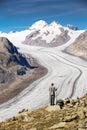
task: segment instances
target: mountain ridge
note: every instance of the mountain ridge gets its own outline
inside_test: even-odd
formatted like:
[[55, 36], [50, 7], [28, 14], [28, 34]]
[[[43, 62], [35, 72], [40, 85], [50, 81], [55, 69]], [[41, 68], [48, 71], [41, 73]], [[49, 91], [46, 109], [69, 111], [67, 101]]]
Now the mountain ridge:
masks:
[[[73, 30], [74, 29], [75, 32], [75, 29], [78, 30], [78, 27], [75, 26], [71, 24], [68, 24], [64, 26], [60, 23], [59, 22], [54, 20], [55, 21], [53, 21], [48, 24], [49, 23], [44, 20], [39, 20], [37, 21], [36, 21], [33, 23], [28, 27], [26, 27], [28, 28], [23, 30], [32, 29], [34, 29], [36, 26], [37, 30], [39, 26], [39, 29], [41, 27], [42, 28], [47, 25], [52, 25], [53, 23], [60, 26], [71, 29]], [[7, 33], [10, 33], [8, 34], [19, 32], [24, 30], [17, 31], [15, 30], [11, 30], [8, 32]], [[2, 33], [6, 33], [4, 32], [0, 31], [0, 35]], [[71, 28], [69, 28], [70, 26]], [[75, 27], [73, 28], [71, 27]], [[82, 28], [81, 30], [83, 30]]]
[[[69, 27], [65, 27], [61, 25], [55, 21], [54, 21], [49, 24], [45, 21], [44, 20], [41, 20], [37, 21], [25, 30], [18, 32], [5, 33], [1, 33], [0, 36], [3, 36], [8, 38], [12, 43], [16, 45], [17, 43], [21, 43], [29, 45], [37, 46], [50, 47], [54, 47], [62, 45], [66, 43], [71, 39], [72, 39], [73, 35], [73, 34], [77, 33], [76, 34], [80, 32], [82, 33], [83, 31], [84, 30], [80, 31], [82, 30], [69, 29]], [[73, 27], [74, 29], [74, 26]]]

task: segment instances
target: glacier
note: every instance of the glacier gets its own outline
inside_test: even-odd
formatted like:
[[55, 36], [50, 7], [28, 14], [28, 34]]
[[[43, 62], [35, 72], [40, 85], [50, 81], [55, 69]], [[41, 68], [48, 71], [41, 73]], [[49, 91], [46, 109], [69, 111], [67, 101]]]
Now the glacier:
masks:
[[[75, 34], [73, 30], [68, 31], [71, 38], [66, 44], [56, 47], [48, 47], [50, 48], [36, 46], [32, 46], [24, 44], [21, 43], [25, 40], [25, 39], [27, 35], [34, 31], [33, 29], [30, 30], [25, 30], [20, 32], [10, 33], [12, 34], [1, 33], [0, 36], [3, 36], [8, 38], [15, 46], [19, 48], [19, 52], [23, 53], [24, 54], [28, 57], [29, 53], [30, 54], [35, 58], [36, 58], [39, 63], [48, 69], [48, 73], [43, 77], [35, 81], [29, 86], [25, 89], [18, 95], [12, 99], [7, 102], [0, 105], [0, 121], [13, 116], [19, 112], [21, 110], [25, 108], [26, 109], [32, 110], [45, 105], [48, 104], [49, 104], [49, 88], [51, 83], [53, 82], [56, 88], [57, 88], [56, 99], [63, 99], [68, 97], [73, 98], [81, 97], [82, 96], [86, 93], [87, 93], [87, 84], [86, 80], [87, 70], [87, 63], [86, 61], [74, 56], [68, 54], [63, 51], [67, 47], [75, 41], [75, 39], [85, 30], [81, 31], [75, 31]], [[41, 29], [41, 24], [40, 27]]]

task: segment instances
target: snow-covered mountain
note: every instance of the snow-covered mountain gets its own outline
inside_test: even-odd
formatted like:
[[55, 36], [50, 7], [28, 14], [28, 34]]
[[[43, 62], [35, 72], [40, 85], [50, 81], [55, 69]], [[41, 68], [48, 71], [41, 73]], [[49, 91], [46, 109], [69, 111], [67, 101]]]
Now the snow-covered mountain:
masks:
[[[73, 35], [75, 35], [79, 34], [80, 31], [78, 30], [77, 32], [76, 29], [71, 29], [71, 26], [70, 25], [66, 27], [65, 27], [54, 21], [53, 22], [49, 24], [42, 20], [36, 22], [26, 30], [18, 32], [11, 32], [7, 34], [8, 33], [0, 33], [0, 37], [1, 36], [7, 37], [12, 43], [18, 44], [16, 43], [21, 43], [29, 45], [41, 46], [48, 47], [53, 47], [62, 45], [66, 43], [71, 39], [73, 38]], [[73, 25], [72, 28], [74, 28]]]
[[40, 22], [37, 22], [28, 29], [30, 29], [35, 30], [27, 36], [26, 37], [23, 43], [26, 44], [38, 46], [53, 47], [61, 45], [65, 43], [70, 40], [70, 37], [68, 33], [69, 32], [68, 29], [66, 29], [59, 24], [55, 22], [50, 23], [52, 24], [47, 24], [47, 23], [43, 21], [38, 21]]

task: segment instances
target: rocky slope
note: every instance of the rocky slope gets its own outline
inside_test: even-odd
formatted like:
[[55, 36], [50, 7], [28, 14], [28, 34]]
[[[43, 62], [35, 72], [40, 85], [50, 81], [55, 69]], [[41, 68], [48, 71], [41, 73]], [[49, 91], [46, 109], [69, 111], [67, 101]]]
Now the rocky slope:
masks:
[[[59, 100], [57, 101], [57, 105], [53, 106], [45, 106], [33, 111], [26, 110], [24, 109], [18, 113], [19, 114], [15, 116], [0, 123], [0, 130], [33, 130], [85, 130], [87, 127], [87, 94], [85, 96], [79, 99], [80, 98], [78, 98], [74, 100], [68, 98], [64, 100]], [[62, 106], [61, 108], [59, 107]]]
[[[5, 83], [10, 80], [14, 79], [14, 73], [18, 74], [17, 73], [17, 71], [21, 69], [18, 68], [24, 67], [23, 66], [31, 68], [31, 67], [25, 57], [24, 57], [19, 53], [18, 53], [17, 49], [8, 39], [4, 37], [0, 37], [0, 83]], [[14, 72], [13, 70], [14, 68]]]
[[[35, 80], [39, 78], [45, 74], [46, 74], [45, 68], [41, 66], [30, 56], [30, 58], [29, 60], [29, 56], [28, 59], [17, 51], [17, 49], [8, 39], [4, 37], [0, 37], [0, 104], [7, 101], [15, 96], [16, 96], [24, 89], [29, 86], [29, 84], [33, 82]], [[31, 60], [30, 59], [32, 59], [32, 63], [31, 64]]]
[[74, 43], [69, 46], [66, 50], [67, 52], [71, 54], [82, 58], [86, 60], [87, 60], [87, 31], [86, 31], [80, 35], [75, 41]]

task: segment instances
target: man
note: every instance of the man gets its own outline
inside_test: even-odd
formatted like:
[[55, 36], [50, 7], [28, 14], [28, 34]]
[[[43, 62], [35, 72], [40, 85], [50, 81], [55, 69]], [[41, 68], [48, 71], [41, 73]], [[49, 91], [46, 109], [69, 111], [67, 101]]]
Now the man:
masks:
[[57, 89], [55, 88], [53, 83], [52, 83], [50, 88], [49, 88], [50, 100], [50, 105], [56, 105], [54, 104], [55, 100], [55, 91], [57, 91]]

